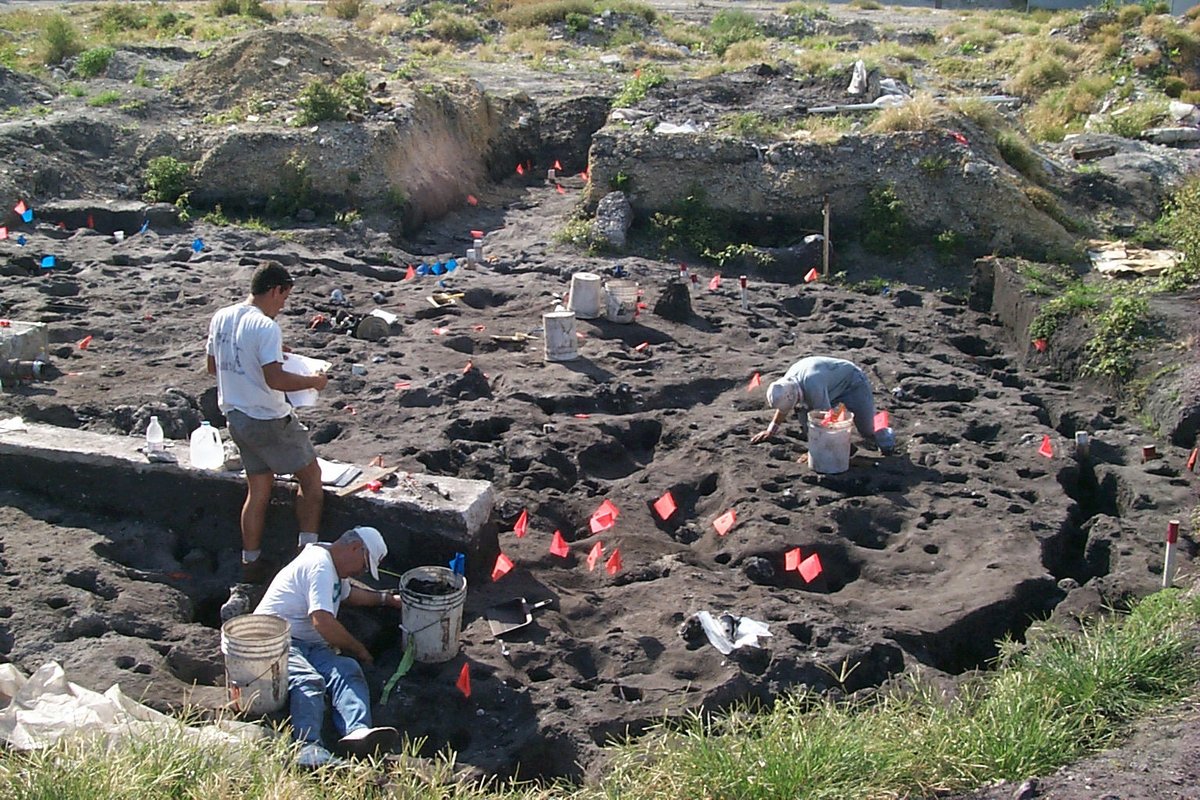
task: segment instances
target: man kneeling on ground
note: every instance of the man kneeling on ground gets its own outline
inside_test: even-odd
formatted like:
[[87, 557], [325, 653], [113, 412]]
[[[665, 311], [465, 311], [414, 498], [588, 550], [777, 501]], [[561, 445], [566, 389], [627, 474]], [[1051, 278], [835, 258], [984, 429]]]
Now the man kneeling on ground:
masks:
[[369, 650], [336, 619], [340, 605], [400, 608], [401, 596], [384, 591], [375, 591], [352, 585], [349, 579], [368, 571], [378, 580], [378, 567], [388, 550], [381, 534], [374, 528], [361, 526], [343, 533], [335, 542], [310, 544], [275, 576], [254, 613], [272, 615], [287, 620], [291, 626], [291, 643], [288, 661], [288, 689], [293, 738], [303, 743], [297, 759], [302, 766], [315, 767], [336, 760], [321, 741], [327, 692], [332, 702], [335, 728], [341, 737], [337, 748], [351, 755], [362, 757], [392, 748], [398, 741], [398, 732], [392, 727], [372, 727], [368, 686], [360, 663], [373, 664]]

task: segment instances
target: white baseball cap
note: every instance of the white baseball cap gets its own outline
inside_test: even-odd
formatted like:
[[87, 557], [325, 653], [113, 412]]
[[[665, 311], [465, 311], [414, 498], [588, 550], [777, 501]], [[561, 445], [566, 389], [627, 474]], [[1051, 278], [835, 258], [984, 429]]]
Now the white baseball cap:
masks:
[[766, 398], [768, 407], [786, 412], [791, 411], [796, 405], [799, 399], [799, 389], [793, 381], [781, 379], [768, 384]]
[[381, 561], [387, 554], [388, 550], [382, 535], [376, 528], [365, 526], [360, 526], [352, 529], [362, 540], [366, 546], [368, 554], [369, 570], [374, 579], [379, 580], [378, 568]]

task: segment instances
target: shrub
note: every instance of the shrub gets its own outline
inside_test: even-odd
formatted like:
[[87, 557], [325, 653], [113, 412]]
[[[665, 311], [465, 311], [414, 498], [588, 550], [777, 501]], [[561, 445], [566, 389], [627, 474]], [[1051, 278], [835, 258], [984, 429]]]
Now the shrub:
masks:
[[135, 4], [122, 3], [120, 4], [114, 3], [103, 7], [99, 16], [97, 24], [101, 31], [110, 36], [114, 36], [126, 31], [143, 29], [149, 26], [149, 20]]
[[310, 203], [312, 192], [312, 180], [309, 174], [307, 160], [294, 151], [286, 161], [279, 175], [279, 189], [268, 198], [266, 209], [268, 214], [276, 216], [289, 216]]
[[103, 107], [113, 105], [121, 101], [122, 95], [118, 90], [105, 90], [90, 98], [87, 102], [88, 106], [99, 107]]
[[1137, 102], [1106, 116], [1099, 126], [1098, 130], [1127, 138], [1135, 138], [1148, 128], [1153, 126], [1156, 120], [1166, 113], [1167, 109], [1166, 101], [1148, 99]]
[[192, 177], [192, 166], [170, 156], [158, 156], [148, 162], [143, 178], [146, 190], [143, 197], [149, 202], [164, 202], [173, 203], [189, 191]]
[[1046, 54], [1023, 66], [1008, 84], [1008, 90], [1022, 97], [1034, 97], [1051, 88], [1065, 84], [1070, 80], [1070, 73], [1062, 59], [1052, 54]]
[[861, 240], [865, 250], [879, 254], [898, 254], [906, 251], [909, 245], [907, 238], [909, 227], [902, 203], [896, 193], [894, 185], [888, 184], [871, 189], [863, 215]]
[[758, 24], [749, 12], [737, 9], [724, 9], [715, 15], [709, 25], [709, 43], [716, 55], [724, 55], [725, 51], [734, 43], [756, 38], [759, 34]]
[[345, 115], [346, 109], [342, 94], [335, 85], [331, 85], [322, 81], [316, 80], [309, 83], [301, 92], [297, 102], [300, 110], [298, 121], [300, 125], [311, 125], [322, 121], [342, 119]]
[[338, 78], [336, 83], [337, 89], [341, 96], [343, 103], [350, 108], [360, 111], [365, 111], [367, 104], [367, 98], [368, 88], [365, 73], [358, 71], [344, 73]]
[[430, 33], [435, 37], [444, 41], [459, 42], [465, 42], [483, 39], [483, 29], [474, 18], [461, 14], [446, 12], [441, 12], [433, 19], [428, 28]]
[[238, 15], [267, 21], [274, 20], [272, 12], [262, 5], [262, 0], [213, 0], [211, 8], [214, 16], [227, 16]]
[[921, 131], [930, 129], [938, 126], [948, 118], [949, 112], [931, 93], [921, 92], [912, 97], [909, 101], [897, 106], [884, 109], [866, 129], [872, 133], [885, 133], [899, 131]]
[[238, 15], [240, 8], [239, 0], [213, 0], [211, 8], [211, 11], [214, 16], [227, 16]]
[[91, 78], [103, 74], [106, 70], [116, 51], [111, 47], [102, 46], [87, 50], [80, 54], [73, 71], [82, 78]]
[[356, 19], [360, 16], [363, 8], [363, 0], [326, 0], [326, 9], [329, 14], [339, 19], [348, 21]]
[[632, 107], [645, 98], [649, 90], [666, 82], [666, 77], [659, 70], [647, 67], [643, 69], [628, 80], [613, 100], [613, 107]]
[[588, 0], [544, 0], [546, 1], [513, 6], [501, 12], [498, 17], [504, 25], [514, 28], [527, 28], [566, 21], [567, 14], [592, 14], [593, 4]]
[[565, 23], [567, 30], [573, 34], [577, 34], [589, 29], [591, 22], [591, 16], [575, 12], [569, 12], [565, 18]]
[[1159, 226], [1164, 232], [1168, 241], [1182, 254], [1183, 258], [1179, 264], [1167, 271], [1160, 281], [1160, 287], [1169, 291], [1176, 291], [1196, 284], [1200, 279], [1200, 176], [1188, 181], [1176, 191], [1168, 201]]
[[1089, 359], [1082, 365], [1081, 374], [1118, 378], [1128, 378], [1135, 370], [1134, 354], [1140, 343], [1150, 335], [1149, 312], [1148, 302], [1144, 297], [1120, 296], [1114, 298], [1107, 309], [1096, 318], [1093, 328], [1094, 332], [1092, 337], [1084, 347]]
[[1043, 179], [1044, 174], [1041, 161], [1037, 155], [1021, 136], [1012, 130], [1000, 130], [996, 136], [996, 144], [1000, 154], [1004, 161], [1028, 179], [1039, 182]]
[[47, 21], [43, 33], [43, 37], [46, 47], [44, 62], [49, 65], [58, 64], [64, 60], [77, 54], [81, 51], [82, 47], [79, 40], [79, 34], [68, 18], [61, 14], [54, 14]]

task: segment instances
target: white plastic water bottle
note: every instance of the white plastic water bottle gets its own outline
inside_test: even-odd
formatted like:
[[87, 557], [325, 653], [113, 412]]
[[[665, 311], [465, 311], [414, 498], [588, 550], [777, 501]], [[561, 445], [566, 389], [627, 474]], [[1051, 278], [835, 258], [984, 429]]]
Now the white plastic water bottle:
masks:
[[150, 421], [146, 430], [146, 440], [145, 453], [160, 452], [164, 451], [164, 433], [157, 416], [151, 416]]
[[224, 468], [224, 450], [219, 432], [207, 421], [203, 421], [200, 426], [190, 436], [190, 461], [193, 467], [203, 469], [218, 470]]

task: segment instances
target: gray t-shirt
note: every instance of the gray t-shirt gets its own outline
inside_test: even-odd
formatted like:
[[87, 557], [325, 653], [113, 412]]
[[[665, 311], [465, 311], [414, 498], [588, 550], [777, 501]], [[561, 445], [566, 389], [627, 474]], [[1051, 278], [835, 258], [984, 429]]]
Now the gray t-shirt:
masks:
[[802, 359], [791, 366], [781, 380], [793, 382], [799, 390], [801, 404], [808, 410], [827, 410], [831, 408], [834, 400], [842, 397], [860, 382], [868, 380], [860, 368], [853, 363], [843, 359], [813, 356]]

